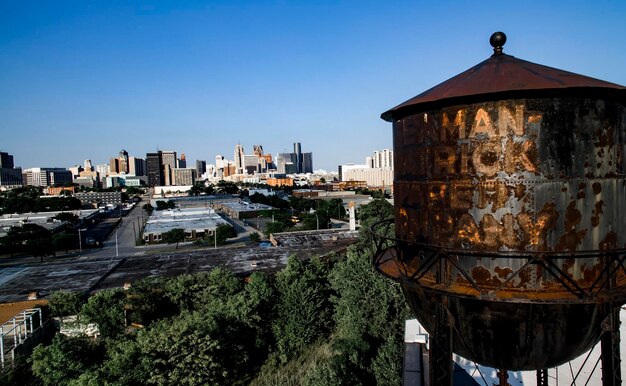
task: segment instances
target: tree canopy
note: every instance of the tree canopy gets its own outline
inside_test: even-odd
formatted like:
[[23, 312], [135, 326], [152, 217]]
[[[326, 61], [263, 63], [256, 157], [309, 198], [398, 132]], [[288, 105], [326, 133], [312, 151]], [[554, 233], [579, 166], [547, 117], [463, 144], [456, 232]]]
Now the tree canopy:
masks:
[[[356, 384], [400, 385], [402, 381], [403, 323], [410, 315], [399, 285], [376, 273], [371, 266], [372, 249], [353, 245], [344, 256], [325, 259], [314, 258], [304, 261], [295, 255], [289, 257], [286, 267], [274, 275], [255, 272], [244, 280], [222, 266], [207, 272], [181, 275], [173, 278], [152, 277], [134, 282], [128, 290], [104, 290], [92, 295], [84, 305], [72, 295], [61, 293], [52, 295], [51, 306], [57, 314], [73, 312], [80, 307], [81, 318], [98, 324], [103, 335], [94, 342], [81, 338], [56, 337], [50, 345], [37, 347], [30, 359], [33, 373], [41, 384], [96, 385], [162, 385], [249, 384], [253, 386], [283, 384], [314, 386]], [[386, 203], [379, 202], [366, 209], [364, 221], [369, 222], [389, 213]]]
[[186, 236], [185, 231], [184, 229], [179, 228], [175, 228], [162, 234], [162, 238], [163, 242], [170, 244], [176, 243], [176, 249], [178, 249], [179, 242], [184, 241]]

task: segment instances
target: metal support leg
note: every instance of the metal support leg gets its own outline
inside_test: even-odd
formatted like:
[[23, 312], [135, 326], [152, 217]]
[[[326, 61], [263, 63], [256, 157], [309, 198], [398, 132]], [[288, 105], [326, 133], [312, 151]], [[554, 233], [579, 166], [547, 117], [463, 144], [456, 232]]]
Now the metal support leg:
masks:
[[541, 369], [537, 370], [537, 386], [549, 386], [548, 383], [548, 369]]
[[604, 326], [604, 331], [601, 337], [602, 378], [602, 386], [617, 386], [621, 385], [620, 354], [620, 338], [619, 327], [620, 323], [619, 314], [620, 308], [616, 307], [611, 313], [605, 322]]
[[453, 374], [452, 345], [452, 334], [453, 332], [448, 312], [444, 304], [440, 303], [436, 307], [434, 334], [431, 336], [430, 353], [430, 386], [452, 386]]

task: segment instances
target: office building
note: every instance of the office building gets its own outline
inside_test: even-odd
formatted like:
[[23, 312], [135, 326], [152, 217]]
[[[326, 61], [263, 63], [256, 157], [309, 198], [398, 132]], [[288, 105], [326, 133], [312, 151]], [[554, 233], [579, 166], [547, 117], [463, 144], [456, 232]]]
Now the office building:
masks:
[[196, 174], [197, 178], [200, 178], [207, 170], [207, 166], [206, 161], [202, 160], [196, 160]]
[[176, 168], [180, 168], [183, 169], [187, 167], [186, 157], [184, 153], [181, 153], [181, 155], [180, 159], [177, 160], [177, 164]]
[[0, 152], [0, 168], [5, 169], [14, 169], [14, 160], [13, 155], [11, 155], [6, 152]]
[[371, 168], [393, 168], [393, 151], [389, 149], [384, 149], [381, 151], [374, 151], [371, 160]]
[[109, 165], [110, 170], [110, 174], [119, 174], [123, 173], [128, 174], [129, 168], [129, 158], [128, 154], [125, 150], [121, 150], [119, 153], [117, 158], [111, 158]]
[[163, 176], [162, 179], [164, 185], [172, 185], [172, 170], [176, 169], [176, 166], [178, 162], [177, 155], [176, 151], [162, 151], [161, 166], [161, 172]]
[[244, 170], [245, 166], [244, 161], [244, 149], [242, 145], [238, 144], [235, 146], [234, 155], [234, 159], [236, 174], [244, 174]]
[[164, 184], [164, 180], [162, 170], [162, 153], [163, 152], [159, 151], [155, 153], [146, 153], [146, 171], [148, 179], [148, 187], [161, 186]]
[[302, 152], [300, 143], [294, 143], [294, 153], [279, 153], [276, 160], [276, 169], [278, 173], [290, 174], [311, 173], [313, 172], [313, 165], [312, 154], [311, 152], [305, 153]]
[[17, 187], [22, 185], [22, 168], [14, 168], [14, 161], [13, 156], [5, 152], [0, 152], [0, 186], [9, 187]]
[[30, 168], [24, 170], [22, 174], [23, 184], [29, 186], [61, 186], [67, 184], [71, 184], [73, 181], [72, 172], [63, 168]]
[[196, 174], [196, 170], [192, 168], [180, 168], [172, 170], [172, 185], [181, 186], [187, 186], [195, 184]]
[[132, 176], [145, 176], [146, 174], [146, 163], [145, 159], [136, 157], [129, 157], [128, 162], [129, 165], [128, 174]]

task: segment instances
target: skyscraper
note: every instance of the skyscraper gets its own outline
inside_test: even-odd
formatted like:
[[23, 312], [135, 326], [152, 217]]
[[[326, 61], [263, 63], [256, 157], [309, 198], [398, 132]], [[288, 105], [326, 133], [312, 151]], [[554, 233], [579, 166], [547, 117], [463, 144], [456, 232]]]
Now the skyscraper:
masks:
[[302, 173], [303, 167], [303, 158], [301, 150], [301, 144], [299, 143], [294, 143], [293, 146], [294, 146], [294, 150], [293, 154], [295, 154], [295, 160], [293, 160], [296, 169], [296, 173]]
[[146, 170], [148, 178], [148, 186], [152, 187], [157, 186], [163, 186], [164, 182], [162, 171], [162, 153], [163, 152], [159, 151], [155, 153], [146, 153]]
[[244, 162], [244, 149], [242, 145], [238, 144], [235, 146], [234, 155], [234, 160], [235, 164], [236, 174], [244, 174], [244, 169], [245, 165]]
[[171, 185], [173, 180], [171, 171], [176, 168], [177, 162], [177, 155], [175, 151], [162, 151], [161, 166], [162, 180], [162, 184], [167, 185]]
[[0, 186], [18, 186], [22, 185], [22, 172], [21, 168], [14, 168], [14, 163], [13, 156], [5, 152], [0, 152]]
[[14, 168], [14, 164], [13, 155], [11, 155], [6, 152], [0, 152], [0, 168], [8, 169], [12, 169]]
[[206, 167], [207, 167], [206, 161], [202, 160], [196, 160], [196, 174], [199, 179], [206, 171]]
[[129, 165], [128, 174], [132, 176], [145, 176], [146, 174], [146, 161], [142, 158], [133, 157], [129, 157], [128, 161]]
[[187, 167], [186, 158], [185, 154], [183, 153], [181, 153], [181, 155], [180, 159], [177, 160], [177, 168], [179, 168], [183, 169]]

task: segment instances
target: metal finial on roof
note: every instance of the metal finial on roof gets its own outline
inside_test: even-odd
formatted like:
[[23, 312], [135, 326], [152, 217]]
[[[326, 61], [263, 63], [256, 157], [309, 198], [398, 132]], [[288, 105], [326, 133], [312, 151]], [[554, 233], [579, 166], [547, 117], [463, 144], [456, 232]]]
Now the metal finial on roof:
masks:
[[494, 55], [499, 55], [503, 53], [503, 46], [506, 42], [507, 39], [505, 34], [502, 32], [498, 31], [498, 32], [493, 33], [490, 38], [490, 43], [491, 45], [494, 49]]

